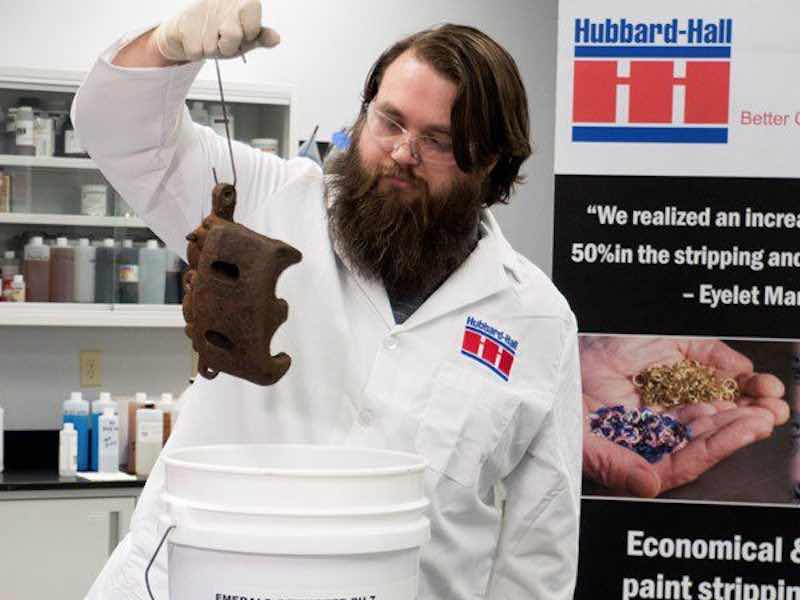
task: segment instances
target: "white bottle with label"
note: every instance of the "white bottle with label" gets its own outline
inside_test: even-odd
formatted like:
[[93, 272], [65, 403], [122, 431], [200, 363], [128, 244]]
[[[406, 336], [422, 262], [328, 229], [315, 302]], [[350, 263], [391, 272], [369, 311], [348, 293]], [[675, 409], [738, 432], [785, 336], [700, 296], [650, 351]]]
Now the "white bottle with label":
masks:
[[134, 397], [126, 404], [127, 418], [122, 419], [127, 423], [127, 434], [124, 436], [127, 441], [126, 450], [121, 453], [125, 459], [122, 464], [127, 464], [127, 471], [132, 474], [136, 474], [136, 442], [137, 422], [136, 418], [138, 409], [143, 408], [148, 403], [147, 394], [143, 392], [137, 392]]
[[50, 117], [47, 113], [42, 113], [38, 116], [35, 116], [34, 121], [35, 155], [41, 157], [50, 157], [54, 156], [55, 150], [55, 119]]
[[119, 467], [119, 419], [115, 414], [113, 408], [106, 408], [98, 420], [98, 458], [97, 471], [107, 473], [117, 472]]
[[29, 106], [18, 106], [15, 119], [16, 125], [16, 140], [17, 154], [28, 155], [35, 156], [35, 133], [34, 126], [35, 118], [33, 108]]
[[117, 404], [112, 400], [110, 392], [101, 392], [97, 400], [92, 402], [91, 409], [90, 444], [91, 448], [90, 471], [99, 471], [99, 462], [102, 451], [102, 441], [100, 420], [107, 409], [116, 414], [117, 409]]
[[149, 475], [163, 447], [163, 413], [150, 402], [143, 408], [139, 408], [136, 412], [136, 439], [135, 462], [135, 474], [144, 476]]
[[59, 476], [75, 476], [77, 472], [78, 434], [71, 422], [65, 422], [59, 434]]

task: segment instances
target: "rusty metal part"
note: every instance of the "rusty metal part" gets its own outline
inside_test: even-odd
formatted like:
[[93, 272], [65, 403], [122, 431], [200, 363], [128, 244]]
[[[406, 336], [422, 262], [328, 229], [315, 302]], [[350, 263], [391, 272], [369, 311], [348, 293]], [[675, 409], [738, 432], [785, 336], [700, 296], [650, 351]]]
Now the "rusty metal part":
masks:
[[278, 276], [289, 266], [301, 261], [302, 253], [284, 242], [261, 235], [232, 221], [237, 197], [234, 185], [219, 183], [212, 192], [212, 213], [204, 219], [201, 225], [187, 236], [189, 269], [184, 276], [185, 295], [183, 305], [183, 313], [187, 324], [185, 330], [199, 356], [198, 372], [209, 380], [222, 371], [260, 385], [272, 385], [284, 375], [292, 360], [284, 353], [271, 355], [270, 344], [275, 331], [287, 319], [288, 307], [285, 301], [274, 296]]

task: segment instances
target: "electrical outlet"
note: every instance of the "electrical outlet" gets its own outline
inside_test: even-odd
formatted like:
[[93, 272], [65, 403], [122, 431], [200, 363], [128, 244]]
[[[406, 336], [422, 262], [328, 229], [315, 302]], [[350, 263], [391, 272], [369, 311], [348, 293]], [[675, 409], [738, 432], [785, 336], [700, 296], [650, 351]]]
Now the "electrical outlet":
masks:
[[101, 352], [97, 351], [80, 351], [80, 383], [81, 387], [98, 387], [102, 385]]

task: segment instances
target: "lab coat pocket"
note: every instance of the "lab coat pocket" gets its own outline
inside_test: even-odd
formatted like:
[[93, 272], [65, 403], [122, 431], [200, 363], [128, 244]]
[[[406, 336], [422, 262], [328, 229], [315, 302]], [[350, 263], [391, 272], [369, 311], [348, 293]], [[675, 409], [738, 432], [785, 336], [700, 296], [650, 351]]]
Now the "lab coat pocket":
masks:
[[445, 364], [439, 371], [422, 417], [415, 443], [416, 450], [428, 460], [431, 468], [466, 486], [474, 485], [487, 458], [493, 453], [520, 404], [520, 398], [506, 382], [494, 382], [461, 365]]

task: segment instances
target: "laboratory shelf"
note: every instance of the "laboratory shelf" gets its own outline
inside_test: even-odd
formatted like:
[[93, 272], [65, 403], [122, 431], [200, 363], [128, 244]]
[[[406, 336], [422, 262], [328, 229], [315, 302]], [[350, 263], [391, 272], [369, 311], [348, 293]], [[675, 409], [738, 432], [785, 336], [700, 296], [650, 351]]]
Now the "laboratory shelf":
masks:
[[97, 227], [116, 228], [147, 228], [146, 224], [140, 219], [135, 217], [115, 216], [92, 216], [68, 214], [24, 213], [0, 213], [0, 224], [52, 225], [61, 226]]
[[120, 327], [143, 328], [183, 328], [185, 323], [180, 305], [98, 304], [62, 303], [5, 303], [0, 303], [0, 326], [38, 326], [61, 327]]
[[93, 170], [97, 169], [95, 162], [88, 158], [52, 157], [21, 155], [6, 155], [0, 154], [0, 167], [20, 167], [39, 168], [62, 169]]

